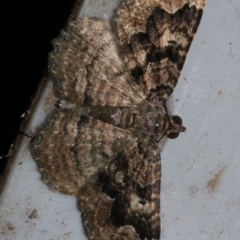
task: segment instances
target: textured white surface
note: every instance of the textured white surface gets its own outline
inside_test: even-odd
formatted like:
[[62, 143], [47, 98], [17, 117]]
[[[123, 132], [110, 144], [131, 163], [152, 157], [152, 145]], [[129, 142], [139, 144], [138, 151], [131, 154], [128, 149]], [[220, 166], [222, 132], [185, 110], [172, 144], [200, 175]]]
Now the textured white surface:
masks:
[[[162, 230], [161, 240], [190, 240], [194, 239], [233, 240], [239, 239], [240, 235], [240, 149], [240, 56], [240, 4], [239, 0], [223, 1], [208, 0], [200, 26], [189, 52], [178, 84], [174, 92], [174, 113], [182, 117], [184, 124], [187, 128], [187, 133], [174, 140], [169, 140], [166, 145], [162, 154], [162, 187], [161, 196]], [[9, 240], [29, 240], [36, 239], [47, 240], [51, 239], [58, 240], [70, 239], [75, 240], [86, 239], [82, 232], [82, 226], [80, 220], [80, 214], [76, 207], [76, 198], [52, 192], [39, 180], [40, 174], [36, 171], [36, 166], [29, 154], [28, 149], [29, 139], [26, 138], [21, 147], [9, 175], [3, 192], [0, 198], [0, 239]], [[94, 1], [88, 0], [79, 16], [94, 16], [105, 18], [111, 15], [113, 9], [119, 4], [119, 0], [98, 0]], [[46, 108], [48, 91], [46, 91], [42, 103], [38, 106], [33, 123], [28, 129], [29, 133], [43, 120], [51, 105]], [[37, 211], [38, 217], [30, 220], [29, 216], [35, 208]]]
[[175, 239], [210, 239], [233, 240], [240, 239], [240, 193], [239, 189], [240, 183], [240, 124], [239, 120], [240, 114], [240, 47], [239, 43], [240, 35], [240, 1], [213, 1], [209, 0], [206, 5], [204, 14], [199, 28], [190, 50], [179, 81], [174, 93], [174, 99], [180, 99], [175, 105], [175, 113], [182, 116], [187, 132], [174, 141], [169, 140], [162, 155], [162, 170], [163, 174], [162, 189], [162, 204], [163, 222], [162, 239], [170, 240]]

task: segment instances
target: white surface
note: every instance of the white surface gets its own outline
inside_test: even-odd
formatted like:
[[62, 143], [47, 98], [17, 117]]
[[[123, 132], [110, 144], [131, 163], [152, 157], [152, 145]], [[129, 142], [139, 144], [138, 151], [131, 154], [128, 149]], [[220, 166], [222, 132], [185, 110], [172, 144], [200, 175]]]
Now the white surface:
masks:
[[[240, 134], [240, 43], [240, 0], [222, 1], [208, 0], [199, 29], [191, 47], [178, 84], [174, 92], [175, 107], [173, 112], [182, 117], [184, 124], [187, 128], [187, 133], [174, 140], [169, 140], [166, 145], [162, 154], [162, 184], [161, 199], [162, 227], [161, 240], [209, 240], [235, 240], [240, 239]], [[40, 175], [36, 169], [36, 165], [30, 157], [28, 150], [29, 139], [26, 138], [11, 169], [5, 188], [0, 198], [0, 239], [17, 240], [47, 239], [62, 240], [66, 239], [81, 240], [86, 238], [82, 233], [82, 226], [80, 222], [80, 214], [77, 210], [75, 198], [52, 192], [39, 180]], [[80, 16], [91, 16], [104, 17], [111, 16], [111, 12], [118, 0], [104, 1], [89, 1]], [[52, 105], [52, 99], [46, 109], [46, 103], [49, 99], [45, 99], [34, 115], [41, 120], [32, 119], [34, 124], [29, 127], [29, 132], [42, 122], [46, 113]], [[35, 208], [39, 217], [33, 219], [28, 217]], [[218, 173], [215, 187], [211, 188], [209, 183]], [[104, 10], [99, 6], [103, 6]]]

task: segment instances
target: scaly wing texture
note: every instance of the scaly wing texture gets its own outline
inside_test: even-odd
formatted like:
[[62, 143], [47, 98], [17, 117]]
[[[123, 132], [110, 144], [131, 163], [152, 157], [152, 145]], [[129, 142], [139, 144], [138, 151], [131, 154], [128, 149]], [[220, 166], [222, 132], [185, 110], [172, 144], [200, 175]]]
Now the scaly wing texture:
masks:
[[76, 195], [82, 187], [90, 181], [96, 180], [97, 173], [106, 168], [111, 160], [120, 152], [133, 142], [134, 138], [128, 130], [118, 128], [100, 121], [89, 118], [85, 116], [79, 115], [71, 111], [63, 111], [56, 109], [47, 119], [47, 121], [40, 127], [36, 133], [37, 136], [31, 144], [31, 152], [35, 160], [38, 164], [38, 168], [42, 175], [43, 181], [53, 189], [63, 193]]
[[79, 106], [95, 105], [128, 106], [141, 102], [143, 98], [130, 82], [131, 77], [126, 70], [125, 64], [119, 55], [118, 47], [116, 37], [111, 33], [108, 21], [89, 19], [85, 18], [77, 21], [69, 23], [66, 30], [62, 30], [59, 37], [53, 41], [54, 51], [49, 56], [49, 68], [50, 74], [54, 76], [55, 94], [60, 98], [74, 103]]
[[159, 105], [163, 100], [167, 100], [176, 85], [188, 51], [199, 24], [205, 3], [205, 0], [125, 0], [118, 12], [118, 19], [117, 24], [118, 34], [123, 51], [125, 55], [125, 60], [128, 66], [134, 81], [145, 95], [148, 101], [155, 105]]
[[100, 171], [97, 182], [85, 186], [85, 190], [78, 195], [79, 206], [81, 210], [84, 223], [85, 223], [86, 231], [91, 239], [98, 240], [107, 240], [111, 239], [118, 240], [128, 240], [132, 239], [139, 240], [157, 240], [160, 236], [160, 181], [161, 177], [160, 164], [161, 164], [159, 151], [156, 143], [151, 141], [144, 141], [142, 142], [133, 142], [133, 144], [117, 155], [114, 159], [104, 171]]
[[[53, 77], [55, 92], [60, 101], [59, 108], [54, 110], [47, 118], [44, 124], [36, 131], [35, 138], [31, 144], [31, 154], [38, 164], [44, 182], [56, 191], [77, 196], [86, 232], [89, 239], [98, 240], [158, 240], [160, 236], [160, 197], [161, 165], [159, 149], [155, 141], [160, 133], [166, 126], [161, 126], [160, 131], [156, 132], [162, 119], [169, 119], [161, 108], [172, 92], [176, 84], [188, 50], [199, 23], [205, 2], [201, 0], [125, 0], [118, 12], [117, 29], [119, 40], [115, 37], [108, 22], [103, 20], [83, 19], [70, 23], [67, 27], [54, 42], [54, 50], [49, 57], [49, 71]], [[146, 98], [151, 105], [147, 103]]]

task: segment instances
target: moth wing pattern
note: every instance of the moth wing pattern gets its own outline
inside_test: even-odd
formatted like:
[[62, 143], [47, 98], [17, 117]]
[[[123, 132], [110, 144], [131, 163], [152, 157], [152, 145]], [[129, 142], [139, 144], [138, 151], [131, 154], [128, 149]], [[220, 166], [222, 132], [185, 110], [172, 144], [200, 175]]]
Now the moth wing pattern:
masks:
[[161, 166], [160, 155], [157, 143], [149, 142], [135, 142], [118, 154], [104, 171], [100, 172], [97, 184], [92, 184], [86, 185], [84, 190], [85, 194], [79, 194], [78, 199], [80, 209], [83, 214], [82, 217], [90, 237], [90, 239], [100, 239], [104, 240], [113, 239], [119, 240], [120, 239], [148, 239], [157, 240], [160, 236], [160, 192]]
[[152, 104], [159, 105], [162, 101], [166, 101], [171, 94], [178, 81], [188, 51], [201, 19], [203, 8], [205, 4], [205, 0], [177, 0], [173, 1], [167, 0], [125, 0], [118, 12], [118, 17], [117, 26], [119, 39], [125, 56], [125, 61], [129, 67], [130, 72], [133, 78], [134, 82], [145, 95], [146, 99]]
[[44, 182], [53, 189], [60, 192], [77, 196], [79, 208], [82, 214], [83, 223], [87, 237], [93, 240], [129, 240], [160, 240], [160, 199], [161, 165], [160, 153], [157, 141], [159, 133], [163, 134], [171, 125], [170, 118], [162, 108], [171, 94], [177, 82], [193, 37], [197, 29], [205, 2], [204, 0], [160, 0], [125, 0], [118, 11], [116, 37], [109, 21], [86, 18], [70, 23], [53, 42], [54, 50], [49, 56], [49, 72], [52, 77], [54, 85], [54, 92], [59, 101], [56, 107], [49, 115], [43, 125], [38, 128], [30, 147], [33, 158], [37, 163]]
[[31, 145], [31, 151], [34, 158], [38, 164], [38, 168], [42, 175], [43, 181], [54, 190], [67, 194], [77, 195], [82, 187], [90, 181], [95, 181], [98, 171], [107, 167], [112, 158], [113, 158], [126, 147], [131, 144], [134, 139], [130, 131], [112, 126], [97, 120], [91, 119], [83, 115], [75, 113], [74, 111], [68, 111], [68, 112], [57, 109], [51, 113], [47, 121], [39, 128], [35, 138]]
[[49, 71], [54, 80], [55, 92], [58, 97], [67, 101], [72, 102], [79, 106], [88, 105], [93, 105], [128, 106], [142, 101], [144, 96], [135, 90], [134, 86], [130, 84], [131, 77], [127, 71], [124, 63], [119, 53], [116, 36], [111, 34], [109, 22], [102, 20], [97, 20], [85, 18], [77, 21], [69, 23], [66, 30], [62, 30], [59, 37], [53, 41], [54, 51], [49, 56]]

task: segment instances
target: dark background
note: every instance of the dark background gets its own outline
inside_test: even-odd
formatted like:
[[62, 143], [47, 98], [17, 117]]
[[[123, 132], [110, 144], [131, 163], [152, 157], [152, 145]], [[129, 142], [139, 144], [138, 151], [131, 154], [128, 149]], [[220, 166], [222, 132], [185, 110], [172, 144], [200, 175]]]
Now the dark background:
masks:
[[[0, 3], [0, 90], [0, 156], [6, 155], [11, 145], [16, 137], [19, 133], [19, 128], [22, 120], [21, 116], [30, 106], [31, 97], [35, 92], [40, 80], [47, 65], [47, 60], [48, 52], [52, 50], [51, 40], [58, 36], [60, 30], [66, 21], [69, 15], [75, 0], [12, 0], [1, 0]], [[0, 175], [6, 163], [7, 157], [0, 160]]]

